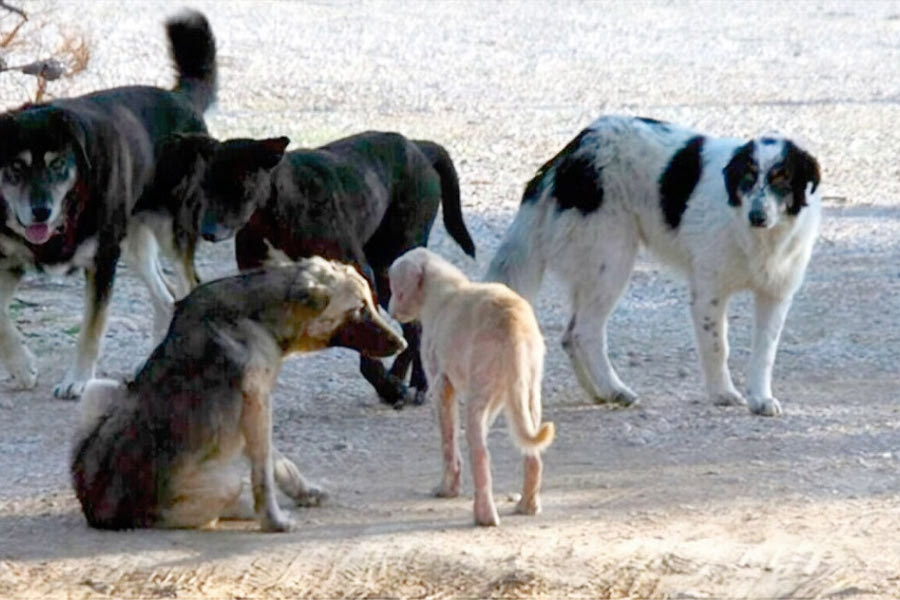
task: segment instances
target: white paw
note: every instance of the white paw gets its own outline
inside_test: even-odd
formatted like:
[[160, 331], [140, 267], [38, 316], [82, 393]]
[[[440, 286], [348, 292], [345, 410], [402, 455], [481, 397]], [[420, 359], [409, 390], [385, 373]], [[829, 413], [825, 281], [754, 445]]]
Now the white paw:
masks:
[[280, 510], [272, 514], [262, 520], [261, 525], [262, 532], [289, 532], [295, 530], [296, 524], [293, 518]]
[[743, 406], [747, 405], [746, 399], [737, 391], [732, 390], [730, 391], [725, 391], [714, 394], [712, 400], [714, 405], [719, 406]]
[[21, 351], [15, 356], [13, 356], [6, 366], [9, 372], [11, 384], [14, 389], [31, 389], [35, 387], [37, 383], [37, 371], [35, 358], [31, 351], [25, 346], [21, 346]]
[[297, 506], [304, 507], [315, 507], [320, 506], [326, 502], [329, 497], [328, 493], [318, 487], [310, 484], [306, 489], [299, 493], [297, 495], [294, 499]]
[[54, 387], [54, 397], [61, 399], [76, 399], [80, 398], [87, 384], [91, 377], [78, 376], [68, 372], [61, 382]]
[[755, 397], [751, 396], [749, 399], [748, 406], [751, 413], [763, 416], [780, 416], [783, 412], [780, 402], [776, 398], [772, 397], [765, 398], [761, 397]]

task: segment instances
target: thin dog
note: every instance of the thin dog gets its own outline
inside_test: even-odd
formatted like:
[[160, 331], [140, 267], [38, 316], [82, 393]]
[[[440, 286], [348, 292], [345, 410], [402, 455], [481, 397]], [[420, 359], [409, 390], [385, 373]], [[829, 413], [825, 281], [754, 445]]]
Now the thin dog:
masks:
[[[487, 279], [506, 283], [530, 300], [537, 294], [545, 270], [556, 272], [568, 287], [573, 311], [562, 342], [582, 386], [594, 400], [631, 404], [638, 396], [620, 380], [607, 355], [607, 320], [627, 284], [641, 244], [686, 275], [690, 288], [692, 317], [708, 395], [718, 405], [747, 405], [754, 414], [773, 416], [782, 413], [781, 403], [772, 395], [771, 381], [777, 346], [791, 301], [801, 284], [818, 232], [821, 214], [819, 165], [815, 158], [785, 137], [767, 134], [750, 141], [710, 137], [669, 123], [648, 119], [612, 116], [598, 119], [541, 168], [526, 187], [520, 208], [489, 268]], [[729, 372], [726, 310], [731, 294], [750, 289], [755, 299], [755, 327], [749, 373], [749, 395], [746, 400], [735, 388]]]
[[539, 495], [543, 468], [540, 453], [553, 441], [555, 430], [553, 423], [541, 423], [541, 384], [545, 347], [535, 316], [529, 303], [504, 285], [492, 283], [472, 283], [458, 269], [425, 248], [417, 248], [402, 255], [389, 269], [391, 290], [390, 313], [401, 322], [419, 320], [422, 325], [422, 359], [434, 405], [438, 407], [444, 465], [443, 479], [436, 491], [437, 496], [454, 497], [459, 494], [461, 461], [458, 440], [458, 411], [456, 396], [464, 399], [466, 414], [466, 434], [475, 484], [474, 517], [478, 525], [499, 525], [499, 518], [493, 498], [490, 459], [486, 443], [488, 429], [498, 414], [504, 412], [514, 441], [525, 454], [523, 492], [515, 510], [521, 514], [536, 514], [542, 510]]
[[317, 504], [323, 493], [306, 482], [293, 462], [279, 453], [272, 443], [272, 411], [270, 395], [284, 356], [336, 346], [349, 347], [372, 356], [387, 356], [403, 349], [406, 343], [377, 312], [368, 283], [351, 267], [313, 257], [290, 266], [274, 267], [214, 281], [199, 287], [178, 304], [167, 334], [131, 383], [97, 379], [89, 383], [82, 400], [82, 423], [74, 447], [71, 469], [76, 494], [89, 524], [99, 529], [154, 528], [190, 528], [212, 526], [219, 518], [245, 516], [240, 510], [244, 476], [249, 459], [254, 513], [264, 531], [288, 531], [294, 526], [291, 518], [278, 507], [274, 484], [300, 505]]
[[[295, 259], [315, 255], [356, 264], [371, 282], [381, 306], [386, 307], [391, 296], [386, 271], [394, 259], [413, 247], [425, 246], [440, 204], [447, 231], [466, 253], [474, 257], [475, 247], [463, 221], [457, 172], [447, 151], [436, 143], [423, 140], [411, 141], [396, 133], [366, 132], [329, 143], [317, 149], [301, 149], [284, 154], [289, 138], [216, 140], [204, 135], [176, 135], [164, 146], [156, 179], [135, 208], [135, 217], [155, 228], [163, 246], [173, 253], [185, 287], [191, 287], [198, 279], [193, 264], [193, 251], [200, 236], [211, 242], [229, 238], [237, 231], [236, 256], [240, 269], [256, 268], [270, 260]], [[407, 323], [403, 330], [409, 345], [386, 372], [380, 361], [361, 355], [360, 370], [384, 401], [397, 407], [424, 401], [425, 379], [418, 357], [418, 327]], [[412, 371], [410, 389], [403, 383], [412, 363]]]
[[179, 80], [172, 91], [146, 86], [130, 86], [99, 91], [80, 97], [30, 105], [0, 115], [0, 325], [0, 358], [17, 388], [32, 388], [37, 382], [36, 362], [7, 313], [9, 304], [26, 268], [64, 272], [83, 267], [86, 277], [85, 309], [75, 359], [54, 392], [57, 397], [76, 398], [94, 374], [118, 261], [122, 253], [148, 286], [154, 303], [157, 331], [161, 331], [171, 313], [172, 291], [161, 274], [152, 231], [128, 220], [128, 214], [153, 174], [155, 146], [173, 132], [206, 132], [203, 114], [214, 99], [216, 83], [215, 42], [206, 18], [192, 11], [167, 22], [167, 28]]

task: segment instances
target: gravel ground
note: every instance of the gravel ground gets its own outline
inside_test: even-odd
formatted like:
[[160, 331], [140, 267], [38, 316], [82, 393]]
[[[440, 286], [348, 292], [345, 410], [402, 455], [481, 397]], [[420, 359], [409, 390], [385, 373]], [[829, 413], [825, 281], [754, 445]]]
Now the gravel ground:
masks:
[[[501, 421], [490, 435], [502, 526], [489, 530], [471, 528], [471, 481], [465, 471], [464, 498], [438, 501], [427, 494], [440, 475], [437, 430], [429, 407], [393, 411], [379, 404], [347, 351], [331, 351], [287, 363], [275, 396], [277, 444], [334, 495], [329, 506], [295, 511], [300, 531], [280, 536], [258, 535], [250, 525], [230, 524], [215, 532], [97, 532], [87, 528], [69, 487], [66, 463], [77, 405], [52, 399], [52, 388], [70, 358], [81, 311], [82, 278], [28, 277], [11, 309], [42, 367], [37, 390], [16, 393], [0, 382], [0, 597], [411, 597], [894, 598], [900, 596], [900, 405], [897, 401], [900, 297], [900, 174], [895, 137], [900, 125], [900, 2], [632, 2], [518, 2], [198, 2], [218, 37], [221, 85], [218, 104], [207, 117], [216, 136], [289, 135], [295, 147], [315, 145], [363, 129], [388, 129], [441, 142], [450, 149], [461, 175], [465, 217], [478, 247], [478, 261], [467, 259], [437, 223], [430, 246], [477, 278], [483, 273], [534, 170], [594, 118], [605, 113], [631, 113], [679, 122], [714, 134], [749, 136], [770, 128], [787, 132], [820, 158], [827, 207], [820, 241], [787, 323], [776, 367], [775, 389], [787, 413], [777, 420], [708, 405], [703, 393], [686, 307], [686, 289], [677, 277], [644, 256], [611, 323], [611, 355], [622, 376], [643, 398], [638, 408], [616, 410], [587, 403], [557, 343], [566, 321], [564, 300], [549, 281], [536, 306], [549, 349], [544, 385], [545, 416], [557, 424], [558, 439], [546, 454], [544, 514], [534, 519], [513, 516], [508, 496], [521, 484], [521, 466]], [[79, 30], [92, 40], [89, 71], [50, 90], [64, 96], [127, 83], [172, 84], [161, 22], [177, 8], [165, 1], [25, 4], [34, 19], [52, 23], [31, 38], [52, 49], [59, 31]], [[150, 351], [150, 300], [136, 277], [122, 268], [99, 369], [103, 375], [124, 376]], [[748, 357], [751, 315], [746, 297], [731, 306], [732, 366], [740, 387]], [[208, 277], [233, 271], [232, 246], [226, 243], [201, 248], [200, 272]], [[33, 82], [5, 73], [0, 78], [0, 103], [9, 108], [29, 98]]]

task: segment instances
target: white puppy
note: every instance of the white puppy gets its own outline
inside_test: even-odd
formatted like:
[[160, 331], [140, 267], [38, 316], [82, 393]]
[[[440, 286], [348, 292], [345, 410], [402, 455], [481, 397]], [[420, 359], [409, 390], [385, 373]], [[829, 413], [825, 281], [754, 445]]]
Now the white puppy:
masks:
[[474, 512], [476, 524], [497, 526], [499, 519], [492, 495], [490, 460], [486, 444], [487, 429], [502, 409], [514, 440], [525, 454], [525, 473], [522, 497], [517, 506], [517, 513], [537, 514], [541, 507], [539, 497], [542, 469], [540, 454], [553, 440], [555, 432], [552, 422], [541, 424], [540, 390], [545, 348], [532, 308], [526, 301], [504, 285], [470, 282], [462, 272], [427, 249], [417, 247], [398, 258], [389, 269], [391, 296], [389, 312], [402, 323], [420, 319], [422, 326], [422, 360], [428, 382], [428, 393], [438, 408], [444, 463], [443, 479], [435, 494], [444, 497], [455, 497], [459, 494], [461, 462], [458, 441], [458, 411], [455, 396], [463, 398], [466, 412], [466, 436], [470, 452], [475, 489]]
[[708, 394], [718, 404], [747, 404], [734, 386], [727, 367], [728, 349], [726, 311], [729, 297], [739, 290], [751, 290], [755, 300], [755, 326], [749, 376], [749, 408], [755, 414], [778, 415], [782, 410], [770, 387], [777, 345], [792, 298], [802, 281], [820, 223], [819, 166], [813, 157], [782, 136], [765, 136], [749, 141], [715, 138], [651, 119], [604, 116], [593, 123], [543, 166], [527, 186], [518, 212], [489, 268], [487, 279], [505, 283], [525, 297], [533, 300], [546, 268], [559, 274], [570, 290], [573, 312], [562, 342], [583, 388], [596, 400], [631, 404], [637, 397], [618, 377], [607, 356], [607, 321], [630, 278], [639, 246], [647, 245], [656, 256], [685, 273], [690, 286], [692, 315]]

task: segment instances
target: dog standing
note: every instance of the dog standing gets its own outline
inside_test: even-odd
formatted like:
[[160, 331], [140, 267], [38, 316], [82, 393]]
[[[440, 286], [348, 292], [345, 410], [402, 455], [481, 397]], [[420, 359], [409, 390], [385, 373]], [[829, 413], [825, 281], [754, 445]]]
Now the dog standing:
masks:
[[[777, 345], [791, 300], [801, 283], [818, 232], [821, 208], [817, 188], [821, 179], [817, 160], [783, 136], [764, 136], [748, 141], [714, 138], [656, 120], [613, 116], [598, 119], [544, 165], [528, 184], [518, 212], [490, 266], [487, 279], [506, 283], [530, 300], [536, 295], [546, 268], [557, 273], [569, 288], [573, 312], [562, 342], [582, 386], [594, 400], [631, 404], [637, 397], [618, 377], [607, 355], [607, 321], [630, 278], [639, 246], [646, 245], [658, 257], [686, 274], [690, 286], [692, 315], [708, 394], [717, 403], [731, 405], [748, 404], [753, 414], [780, 415], [782, 406], [772, 393], [771, 380]], [[747, 400], [736, 390], [729, 373], [726, 310], [730, 296], [741, 289], [753, 291], [755, 303], [755, 323]]]
[[[392, 261], [409, 249], [426, 245], [440, 204], [447, 231], [466, 253], [474, 257], [475, 247], [463, 221], [457, 172], [447, 151], [436, 143], [422, 140], [412, 141], [396, 133], [368, 132], [344, 138], [315, 149], [301, 149], [284, 154], [289, 139], [282, 137], [258, 140], [234, 139], [221, 142], [204, 135], [178, 135], [170, 139], [161, 155], [157, 177], [135, 209], [135, 218], [152, 225], [162, 240], [161, 245], [174, 253], [186, 287], [196, 284], [192, 252], [199, 236], [209, 241], [221, 241], [236, 234], [236, 258], [241, 270], [258, 267], [271, 260], [296, 259], [315, 255], [356, 264], [370, 281], [383, 308], [391, 297], [386, 273]], [[425, 379], [418, 357], [418, 327], [407, 323], [403, 330], [409, 345], [387, 373], [379, 360], [361, 355], [360, 370], [385, 402], [396, 406], [424, 401]], [[412, 364], [412, 372], [409, 390], [403, 381]]]
[[203, 284], [178, 304], [167, 334], [132, 382], [124, 384], [110, 380], [90, 381], [82, 400], [82, 424], [76, 440], [71, 467], [75, 490], [90, 526], [106, 529], [149, 527], [204, 527], [221, 517], [238, 516], [245, 469], [249, 458], [254, 511], [264, 531], [287, 531], [293, 522], [277, 505], [274, 482], [299, 504], [316, 504], [322, 494], [303, 479], [296, 466], [273, 447], [271, 393], [284, 355], [336, 346], [348, 347], [373, 356], [386, 356], [405, 348], [405, 342], [378, 314], [367, 282], [351, 267], [314, 258], [289, 266], [260, 270]]
[[425, 248], [418, 248], [405, 253], [389, 269], [391, 291], [390, 313], [401, 322], [419, 320], [422, 325], [422, 359], [434, 405], [438, 407], [444, 466], [443, 480], [435, 492], [441, 497], [455, 497], [459, 494], [461, 462], [457, 439], [458, 417], [456, 395], [464, 399], [466, 414], [466, 436], [470, 453], [475, 488], [474, 515], [478, 525], [499, 525], [499, 518], [492, 494], [490, 459], [486, 444], [488, 429], [501, 410], [506, 416], [513, 439], [526, 455], [523, 493], [516, 509], [518, 513], [537, 514], [541, 508], [539, 496], [542, 473], [541, 452], [552, 442], [555, 432], [553, 423], [541, 423], [541, 382], [545, 347], [531, 305], [503, 284], [470, 282], [461, 271]]
[[168, 316], [173, 297], [161, 276], [155, 242], [149, 229], [128, 222], [129, 212], [153, 173], [155, 146], [173, 131], [205, 132], [203, 113], [214, 99], [216, 81], [215, 42], [208, 23], [200, 13], [187, 13], [166, 23], [179, 81], [172, 92], [148, 86], [121, 87], [42, 104], [30, 105], [0, 115], [0, 332], [0, 358], [18, 388], [32, 388], [37, 382], [35, 358], [25, 345], [8, 314], [9, 303], [26, 268], [65, 271], [83, 267], [87, 285], [84, 316], [79, 335], [75, 360], [53, 392], [58, 397], [77, 397], [94, 372], [123, 240], [126, 258], [149, 287], [156, 311], [157, 330]]

